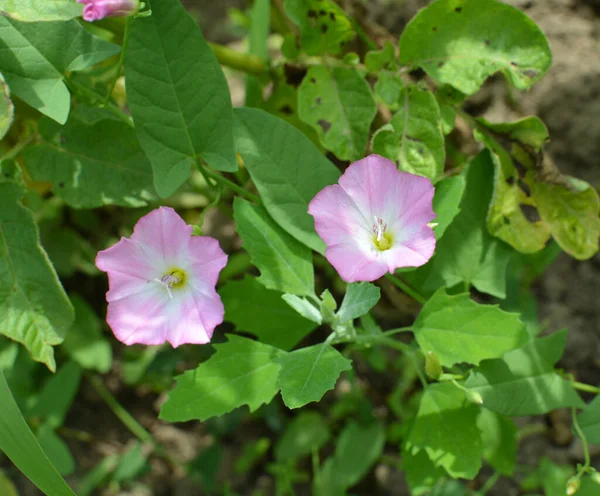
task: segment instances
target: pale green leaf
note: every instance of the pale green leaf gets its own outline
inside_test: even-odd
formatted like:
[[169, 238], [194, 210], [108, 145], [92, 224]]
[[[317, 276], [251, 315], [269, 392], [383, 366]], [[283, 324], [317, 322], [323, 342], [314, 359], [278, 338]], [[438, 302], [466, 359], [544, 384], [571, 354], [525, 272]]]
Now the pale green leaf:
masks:
[[600, 444], [600, 396], [596, 396], [590, 403], [586, 405], [584, 409], [578, 416], [578, 422], [588, 442], [596, 444]]
[[316, 328], [316, 324], [301, 316], [288, 305], [282, 298], [281, 293], [267, 289], [254, 278], [246, 276], [242, 281], [229, 281], [219, 292], [225, 307], [225, 320], [233, 323], [237, 330], [248, 332], [258, 337], [261, 342], [285, 350], [291, 349], [308, 334]]
[[420, 450], [424, 450], [432, 462], [437, 466], [443, 467], [451, 476], [471, 479], [476, 476], [481, 466], [481, 459], [483, 452], [481, 434], [476, 425], [479, 408], [466, 400], [464, 392], [451, 383], [437, 383], [427, 387], [421, 401], [417, 416], [407, 439], [408, 444], [413, 454]]
[[276, 359], [284, 352], [273, 347], [243, 337], [228, 334], [228, 342], [215, 345], [216, 353], [195, 369], [176, 377], [176, 387], [170, 393], [160, 412], [160, 418], [172, 422], [180, 422], [194, 419], [205, 420], [212, 417], [222, 415], [246, 404], [252, 412], [262, 405], [270, 402], [279, 389], [277, 385], [280, 367]]
[[483, 408], [477, 420], [477, 425], [481, 432], [484, 449], [484, 457], [493, 468], [504, 476], [512, 476], [514, 472], [516, 463], [518, 436], [518, 430], [513, 420], [495, 413], [490, 410]]
[[56, 433], [50, 425], [44, 424], [37, 430], [36, 437], [41, 447], [61, 475], [66, 476], [72, 474], [75, 470], [75, 461], [67, 445]]
[[445, 156], [444, 139], [441, 127], [441, 116], [439, 106], [435, 97], [430, 91], [421, 89], [415, 86], [409, 86], [401, 90], [399, 97], [399, 109], [389, 123], [375, 133], [372, 144], [373, 151], [395, 162], [401, 170], [430, 178], [434, 183], [443, 173]]
[[439, 182], [435, 186], [435, 192], [433, 200], [433, 208], [437, 216], [434, 222], [438, 225], [433, 229], [437, 240], [441, 238], [448, 227], [460, 211], [460, 204], [466, 184], [465, 178], [463, 174], [449, 177]]
[[52, 346], [60, 344], [73, 321], [73, 310], [52, 266], [40, 245], [38, 232], [32, 213], [20, 204], [20, 199], [23, 193], [21, 187], [13, 183], [0, 183], [0, 272], [3, 276], [0, 280], [0, 330], [6, 336], [25, 345], [34, 360], [44, 363], [54, 372], [55, 364]]
[[164, 197], [171, 195], [189, 176], [191, 167], [202, 157], [213, 168], [224, 171], [237, 171], [232, 132], [232, 109], [228, 86], [220, 66], [196, 23], [187, 12], [179, 0], [161, 0], [152, 2], [152, 16], [134, 19], [132, 24], [130, 40], [125, 61], [128, 102], [134, 119], [139, 140], [154, 169], [154, 183], [159, 196]]
[[322, 323], [323, 319], [322, 311], [318, 308], [310, 301], [307, 298], [303, 297], [302, 298], [292, 294], [287, 293], [282, 295], [282, 300], [284, 301], [301, 316], [319, 325]]
[[501, 70], [515, 87], [526, 90], [542, 77], [551, 64], [551, 52], [545, 36], [533, 21], [516, 8], [493, 0], [438, 0], [419, 12], [405, 28], [400, 39], [400, 64], [420, 67], [439, 83], [447, 83], [467, 94], [475, 93], [487, 78]]
[[330, 439], [330, 434], [328, 426], [324, 418], [318, 413], [314, 411], [300, 412], [286, 427], [285, 430], [275, 445], [275, 457], [279, 460], [285, 461], [300, 458], [312, 454], [314, 450], [318, 451]]
[[156, 196], [153, 183], [152, 168], [140, 146], [133, 129], [123, 122], [115, 120], [102, 120], [90, 125], [71, 118], [61, 131], [59, 140], [35, 145], [26, 149], [23, 155], [27, 169], [35, 181], [51, 181], [54, 193], [75, 208], [90, 208], [111, 204], [133, 207], [143, 206]]
[[375, 100], [369, 86], [357, 69], [346, 67], [311, 66], [303, 79], [298, 91], [298, 114], [301, 120], [309, 124], [316, 130], [323, 145], [341, 159], [354, 161], [363, 158], [368, 141], [370, 126], [377, 112]]
[[280, 389], [284, 403], [290, 408], [298, 408], [314, 401], [319, 401], [328, 390], [333, 389], [341, 372], [351, 369], [351, 361], [345, 358], [334, 348], [327, 344], [324, 343], [297, 350], [280, 356], [277, 361], [281, 367], [278, 385]]
[[76, 21], [35, 23], [24, 23], [0, 16], [0, 66], [13, 94], [17, 96], [36, 109], [62, 124], [66, 122], [70, 106], [70, 95], [63, 80], [66, 72], [83, 70], [119, 52], [119, 47], [94, 36]]
[[287, 232], [311, 248], [321, 253], [325, 252], [325, 245], [314, 229], [314, 220], [308, 213], [308, 204], [320, 190], [326, 186], [337, 182], [340, 174], [336, 167], [319, 152], [306, 136], [289, 124], [260, 110], [239, 108], [234, 110], [236, 146], [259, 192], [265, 207], [273, 219]]
[[10, 90], [3, 77], [0, 73], [0, 139], [4, 138], [9, 129], [12, 124], [14, 115], [14, 106], [10, 98]]
[[18, 21], [30, 22], [51, 21], [62, 21], [71, 19], [82, 16], [83, 5], [74, 0], [0, 0], [0, 13]]
[[482, 362], [480, 366], [472, 371], [465, 384], [467, 388], [481, 395], [484, 407], [501, 414], [510, 416], [541, 415], [557, 408], [574, 407], [582, 407], [583, 403], [570, 383], [562, 378], [553, 370], [554, 364], [561, 357], [566, 341], [566, 331], [561, 331], [547, 337], [534, 340], [523, 347], [508, 353], [501, 359], [493, 359]]
[[416, 339], [424, 353], [433, 352], [437, 357], [442, 365], [449, 367], [462, 362], [476, 364], [485, 359], [502, 357], [505, 352], [515, 349], [527, 342], [529, 337], [525, 326], [519, 319], [518, 314], [504, 312], [496, 305], [481, 305], [472, 300], [468, 294], [450, 295], [442, 288], [426, 302], [412, 327]]
[[341, 306], [337, 314], [340, 322], [345, 322], [353, 320], [366, 314], [376, 305], [380, 298], [380, 288], [367, 282], [357, 283], [349, 284]]
[[244, 249], [249, 253], [253, 263], [261, 271], [260, 282], [269, 289], [300, 295], [309, 295], [314, 294], [314, 274], [311, 251], [280, 228], [269, 216], [267, 212], [263, 207], [254, 205], [236, 196], [234, 203], [234, 216], [239, 234], [242, 239]]

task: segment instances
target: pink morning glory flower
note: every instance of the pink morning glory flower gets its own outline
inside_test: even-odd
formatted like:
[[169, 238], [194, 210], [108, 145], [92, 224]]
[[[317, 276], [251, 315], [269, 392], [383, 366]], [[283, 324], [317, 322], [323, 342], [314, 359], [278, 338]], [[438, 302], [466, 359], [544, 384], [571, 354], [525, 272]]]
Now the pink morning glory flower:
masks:
[[308, 211], [315, 219], [315, 229], [327, 246], [325, 256], [345, 282], [374, 281], [388, 272], [393, 273], [397, 268], [422, 266], [431, 258], [435, 248], [435, 238], [432, 228], [428, 225], [436, 216], [432, 207], [434, 188], [428, 178], [398, 171], [393, 162], [378, 155], [371, 155], [350, 165], [339, 180], [339, 184], [327, 186], [316, 195], [310, 203]]
[[85, 5], [83, 13], [83, 19], [86, 21], [91, 22], [102, 19], [105, 17], [126, 17], [137, 13], [140, 7], [140, 3], [139, 0], [77, 0], [77, 2]]
[[131, 238], [123, 238], [115, 245], [98, 253], [96, 260], [97, 267], [108, 274], [110, 288], [105, 297], [108, 303], [107, 320], [117, 339], [128, 345], [136, 343], [155, 345], [170, 342], [175, 347], [187, 343], [201, 344], [209, 342], [215, 327], [223, 321], [224, 307], [215, 289], [219, 274], [227, 262], [227, 256], [213, 237], [192, 236], [192, 229], [172, 208], [162, 207], [142, 217], [135, 226]]

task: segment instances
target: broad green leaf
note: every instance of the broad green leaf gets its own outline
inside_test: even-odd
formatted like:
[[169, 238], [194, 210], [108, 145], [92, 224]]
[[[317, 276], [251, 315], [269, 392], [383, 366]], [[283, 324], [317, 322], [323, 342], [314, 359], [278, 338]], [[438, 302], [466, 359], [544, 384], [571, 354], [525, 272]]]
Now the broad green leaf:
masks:
[[562, 378], [553, 370], [555, 362], [561, 357], [566, 341], [566, 331], [561, 331], [544, 338], [534, 340], [521, 348], [507, 353], [502, 359], [486, 360], [477, 368], [472, 371], [465, 384], [467, 388], [481, 395], [485, 407], [498, 413], [509, 416], [540, 415], [558, 408], [573, 407], [582, 407], [583, 403], [570, 383]]
[[576, 494], [576, 496], [595, 496], [600, 493], [600, 483], [597, 478], [587, 477], [584, 476], [581, 481], [581, 485], [579, 489]]
[[395, 111], [403, 102], [399, 101], [405, 84], [398, 72], [382, 71], [378, 75], [378, 79], [374, 86], [374, 95], [377, 101], [381, 101]]
[[353, 320], [366, 314], [376, 305], [380, 298], [380, 290], [378, 286], [365, 282], [360, 283], [354, 283], [348, 285], [344, 299], [340, 308], [337, 314], [340, 322], [345, 322]]
[[233, 323], [237, 330], [249, 332], [258, 337], [261, 342], [287, 351], [291, 349], [307, 335], [316, 328], [316, 324], [302, 317], [283, 300], [281, 293], [267, 289], [254, 278], [246, 276], [242, 281], [229, 281], [219, 292], [225, 307], [225, 320]]
[[551, 52], [545, 36], [533, 21], [516, 8], [493, 0], [438, 0], [419, 12], [405, 28], [400, 39], [400, 64], [420, 67], [437, 82], [449, 84], [466, 94], [474, 94], [487, 78], [497, 72], [502, 71], [513, 85], [519, 89], [528, 89], [542, 77], [551, 64]]
[[443, 173], [445, 156], [444, 139], [441, 127], [441, 116], [439, 106], [435, 97], [430, 91], [421, 89], [415, 86], [409, 86], [401, 90], [399, 98], [400, 109], [392, 118], [390, 122], [376, 132], [373, 138], [372, 147], [373, 151], [395, 162], [401, 170], [430, 178], [434, 183]]
[[37, 430], [37, 439], [41, 447], [61, 475], [66, 476], [72, 474], [75, 470], [75, 461], [67, 445], [56, 433], [50, 425], [44, 424]]
[[244, 248], [250, 254], [253, 264], [261, 270], [260, 282], [269, 289], [300, 295], [314, 295], [314, 274], [311, 251], [280, 228], [269, 216], [267, 212], [263, 207], [254, 205], [236, 196], [234, 203], [234, 216], [239, 234], [242, 239]]
[[287, 15], [300, 27], [302, 48], [310, 55], [319, 55], [327, 53], [338, 54], [345, 43], [354, 38], [355, 34], [351, 22], [342, 9], [331, 0], [285, 0], [284, 4]]
[[462, 362], [478, 365], [480, 361], [491, 358], [500, 358], [506, 352], [521, 346], [530, 339], [524, 324], [519, 320], [518, 314], [504, 312], [496, 305], [484, 305], [476, 303], [467, 293], [451, 296], [442, 287], [425, 304], [412, 327], [416, 339], [424, 353], [433, 352], [437, 357], [442, 365], [449, 367]]
[[53, 21], [62, 21], [71, 19], [82, 16], [83, 5], [74, 0], [0, 0], [0, 10], [2, 14], [19, 21], [28, 22]]
[[314, 401], [319, 401], [328, 390], [333, 389], [341, 372], [351, 369], [351, 361], [345, 358], [334, 348], [327, 344], [323, 343], [280, 355], [277, 361], [280, 367], [278, 386], [281, 390], [281, 394], [284, 402], [289, 408], [298, 408]]
[[132, 21], [131, 35], [125, 61], [128, 102], [134, 119], [139, 140], [154, 169], [154, 184], [160, 197], [170, 196], [189, 176], [191, 168], [201, 157], [213, 168], [224, 171], [236, 171], [237, 167], [233, 143], [231, 102], [227, 83], [220, 66], [196, 23], [187, 12], [179, 0], [155, 0], [151, 2], [152, 16], [139, 18]]
[[402, 471], [411, 490], [411, 493], [416, 495], [425, 494], [441, 479], [447, 477], [448, 473], [441, 467], [435, 465], [424, 450], [419, 451], [413, 454], [409, 449], [405, 449], [402, 453], [401, 461], [402, 465]]
[[251, 412], [263, 404], [269, 403], [278, 391], [279, 366], [277, 359], [283, 352], [273, 347], [239, 336], [228, 334], [228, 342], [214, 345], [216, 353], [195, 369], [176, 377], [176, 387], [170, 393], [160, 412], [160, 418], [172, 422], [180, 422], [194, 419], [203, 420], [221, 415], [247, 404]]
[[3, 77], [0, 73], [0, 139], [4, 138], [9, 129], [12, 124], [14, 115], [14, 106], [10, 98], [10, 90]]
[[319, 152], [317, 148], [298, 130], [283, 121], [260, 110], [239, 108], [234, 110], [236, 146], [259, 192], [266, 209], [274, 220], [286, 231], [303, 243], [323, 255], [326, 246], [314, 229], [314, 219], [307, 213], [309, 203], [319, 191], [326, 186], [337, 182], [340, 174], [337, 168]]
[[334, 153], [339, 159], [354, 161], [363, 157], [367, 145], [370, 127], [377, 111], [375, 100], [369, 86], [357, 69], [346, 67], [311, 66], [303, 79], [298, 91], [298, 114], [301, 120], [311, 125], [317, 132], [323, 146]]
[[517, 449], [517, 440], [518, 430], [512, 419], [497, 414], [487, 409], [483, 408], [477, 420], [477, 425], [482, 434], [482, 438], [484, 449], [484, 457], [494, 469], [503, 475], [509, 477], [513, 475], [516, 463]]
[[413, 454], [420, 450], [424, 450], [432, 462], [437, 466], [443, 467], [452, 477], [472, 479], [476, 476], [481, 466], [481, 459], [483, 452], [481, 434], [476, 425], [479, 408], [466, 400], [464, 392], [451, 383], [437, 383], [427, 387], [422, 397], [417, 416], [407, 439], [407, 443]]
[[598, 240], [600, 236], [600, 200], [595, 189], [583, 181], [570, 180], [570, 188], [556, 184], [536, 182], [532, 185], [532, 192], [535, 197], [541, 218], [547, 223], [552, 234], [561, 248], [578, 260], [585, 260], [590, 258], [598, 252], [599, 247]]
[[112, 349], [108, 340], [102, 335], [101, 328], [101, 322], [94, 310], [85, 300], [78, 295], [71, 295], [71, 301], [75, 311], [75, 320], [71, 329], [67, 335], [62, 346], [71, 359], [82, 367], [87, 370], [94, 370], [100, 373], [107, 373], [110, 369], [112, 365]]
[[0, 280], [0, 331], [8, 337], [25, 345], [34, 360], [45, 363], [51, 371], [56, 370], [52, 346], [60, 344], [73, 321], [73, 310], [57, 276], [39, 242], [39, 237], [32, 213], [19, 203], [23, 192], [22, 188], [12, 182], [0, 183], [0, 272], [3, 276]]
[[382, 69], [389, 71], [393, 71], [397, 69], [397, 66], [395, 50], [393, 44], [387, 40], [384, 46], [381, 50], [373, 50], [368, 52], [365, 56], [365, 66], [369, 72], [379, 74]]
[[64, 76], [67, 72], [82, 70], [106, 59], [119, 52], [119, 47], [94, 36], [76, 21], [35, 23], [24, 23], [0, 16], [0, 65], [3, 74], [13, 93], [31, 106], [62, 124], [66, 122], [70, 106], [70, 95], [63, 80]]
[[329, 440], [330, 436], [328, 425], [322, 415], [314, 411], [302, 412], [289, 423], [275, 446], [275, 457], [279, 460], [285, 461], [300, 458], [312, 454], [313, 450], [318, 451]]
[[75, 494], [61, 477], [38, 443], [22, 415], [12, 395], [2, 372], [0, 370], [0, 403], [2, 407], [0, 411], [0, 450], [39, 488], [47, 494], [54, 496], [75, 496]]
[[596, 444], [600, 444], [600, 396], [596, 396], [590, 403], [586, 405], [584, 409], [578, 416], [578, 422], [588, 442]]
[[433, 200], [433, 208], [437, 216], [434, 222], [439, 224], [433, 229], [437, 240], [441, 238], [448, 227], [460, 211], [460, 204], [466, 184], [465, 178], [463, 174], [456, 176], [452, 176], [438, 182], [435, 186], [435, 192]]
[[71, 206], [77, 208], [91, 208], [109, 204], [133, 207], [143, 206], [155, 197], [151, 166], [140, 146], [133, 129], [123, 122], [114, 120], [102, 120], [91, 125], [71, 119], [61, 131], [59, 140], [40, 144], [27, 148], [23, 154], [26, 167], [32, 178], [37, 181], [51, 181], [54, 194], [64, 199]]

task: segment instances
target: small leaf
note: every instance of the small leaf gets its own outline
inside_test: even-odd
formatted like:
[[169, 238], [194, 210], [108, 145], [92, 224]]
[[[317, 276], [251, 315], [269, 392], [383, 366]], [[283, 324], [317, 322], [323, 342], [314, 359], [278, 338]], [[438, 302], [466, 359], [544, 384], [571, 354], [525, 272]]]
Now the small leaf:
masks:
[[373, 151], [395, 162], [401, 170], [430, 178], [434, 182], [440, 177], [443, 171], [445, 158], [444, 139], [441, 127], [441, 118], [439, 106], [435, 97], [430, 91], [424, 90], [414, 86], [402, 89], [398, 100], [400, 108], [389, 123], [375, 133], [372, 145]]
[[311, 125], [317, 132], [324, 147], [330, 150], [340, 159], [354, 161], [363, 157], [367, 145], [370, 127], [377, 111], [376, 104], [370, 88], [360, 73], [355, 68], [339, 67], [311, 66], [303, 79], [298, 92], [298, 114], [301, 120]]
[[244, 247], [251, 257], [253, 264], [257, 266], [261, 272], [259, 280], [266, 288], [299, 295], [309, 295], [314, 294], [314, 274], [311, 251], [293, 238], [279, 227], [269, 216], [264, 208], [254, 205], [236, 196], [234, 203], [234, 216], [239, 234], [242, 239]]
[[484, 457], [494, 469], [503, 475], [509, 477], [513, 475], [515, 468], [517, 452], [517, 441], [518, 430], [513, 420], [509, 418], [499, 415], [483, 407], [477, 421], [477, 426], [481, 430], [484, 449]]
[[413, 494], [426, 494], [426, 491], [430, 489], [434, 486], [443, 478], [447, 477], [448, 473], [441, 467], [436, 466], [430, 459], [424, 450], [412, 453], [410, 449], [405, 449], [402, 453], [402, 471]]
[[528, 89], [542, 77], [551, 64], [551, 52], [545, 36], [533, 21], [516, 8], [493, 0], [441, 0], [431, 4], [419, 12], [404, 29], [400, 41], [400, 64], [421, 67], [427, 74], [440, 83], [447, 83], [467, 94], [474, 94], [487, 78], [497, 72], [502, 71], [514, 86], [520, 89]]
[[318, 450], [329, 440], [330, 436], [329, 429], [325, 420], [320, 414], [314, 411], [303, 411], [289, 423], [275, 446], [275, 457], [279, 460], [284, 461], [296, 459], [309, 455]]
[[29, 22], [54, 21], [63, 21], [82, 16], [83, 6], [74, 0], [3, 0], [1, 7], [2, 14], [18, 21]]
[[376, 305], [380, 298], [380, 289], [374, 285], [366, 282], [349, 284], [342, 304], [337, 314], [340, 322], [345, 322], [353, 320], [366, 314]]
[[449, 367], [462, 362], [476, 364], [485, 359], [502, 357], [505, 352], [515, 349], [527, 342], [529, 337], [524, 324], [519, 319], [518, 314], [504, 312], [496, 305], [481, 305], [470, 299], [468, 294], [449, 296], [443, 287], [435, 293], [425, 304], [412, 327], [417, 341], [424, 353], [433, 351], [442, 365]]
[[0, 73], [0, 139], [4, 138], [13, 122], [14, 114], [14, 106], [10, 98], [10, 90], [3, 77]]
[[463, 174], [449, 177], [439, 182], [435, 186], [435, 192], [433, 200], [433, 208], [437, 216], [435, 220], [436, 226], [434, 230], [437, 241], [441, 238], [448, 227], [460, 211], [460, 204], [466, 184], [465, 178]]
[[254, 278], [246, 276], [242, 281], [229, 281], [219, 292], [225, 307], [225, 320], [233, 323], [237, 330], [250, 332], [259, 338], [260, 342], [285, 350], [291, 349], [308, 334], [316, 328], [316, 324], [301, 316], [288, 305], [282, 298], [281, 293], [267, 289]]
[[327, 344], [323, 343], [318, 345], [300, 349], [286, 354], [280, 355], [277, 361], [281, 367], [278, 385], [280, 389], [284, 403], [290, 408], [298, 408], [314, 401], [319, 401], [328, 390], [333, 389], [341, 372], [351, 369], [351, 361], [345, 358], [334, 348]]
[[377, 100], [382, 102], [392, 109], [396, 110], [401, 103], [400, 99], [404, 83], [401, 77], [397, 72], [385, 71], [381, 71], [378, 75], [378, 79], [374, 86], [374, 95]]
[[246, 404], [252, 413], [260, 406], [270, 402], [279, 389], [277, 385], [280, 367], [276, 359], [284, 352], [277, 349], [240, 336], [228, 334], [228, 342], [214, 345], [216, 353], [195, 369], [176, 377], [176, 387], [170, 393], [160, 412], [160, 418], [172, 422], [180, 422], [195, 419], [203, 421], [212, 417], [222, 415]]
[[288, 293], [281, 296], [283, 301], [284, 301], [301, 316], [319, 325], [322, 323], [323, 319], [322, 314], [318, 308], [308, 300]]
[[384, 47], [380, 50], [373, 50], [366, 53], [365, 60], [365, 65], [368, 71], [372, 73], [379, 73], [383, 68], [389, 71], [393, 71], [397, 69], [397, 65], [395, 51], [393, 44], [389, 41], [386, 41]]
[[590, 403], [586, 405], [584, 409], [578, 416], [578, 422], [588, 442], [600, 445], [600, 396], [596, 396]]

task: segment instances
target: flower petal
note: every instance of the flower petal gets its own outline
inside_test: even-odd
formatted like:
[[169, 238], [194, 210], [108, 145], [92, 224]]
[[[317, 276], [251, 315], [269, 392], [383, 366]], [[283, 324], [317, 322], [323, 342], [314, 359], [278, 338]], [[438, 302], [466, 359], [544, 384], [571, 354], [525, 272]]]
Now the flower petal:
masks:
[[149, 251], [142, 245], [127, 238], [122, 238], [119, 242], [111, 247], [98, 253], [95, 261], [96, 265], [100, 270], [108, 273], [117, 272], [140, 278], [147, 280], [151, 280], [158, 275], [157, 266], [161, 261], [160, 255]]
[[396, 244], [389, 250], [384, 252], [389, 271], [392, 275], [397, 268], [406, 267], [418, 267], [427, 263], [434, 253], [436, 242], [435, 236], [433, 231], [428, 225], [422, 226], [420, 230], [415, 234], [413, 233], [410, 239], [400, 244]]
[[345, 282], [372, 281], [376, 280], [383, 276], [388, 270], [387, 260], [380, 253], [375, 251], [371, 252], [365, 251], [364, 248], [349, 243], [345, 243], [327, 247], [325, 254], [327, 259]]
[[194, 236], [189, 239], [188, 258], [187, 263], [190, 273], [190, 283], [195, 287], [204, 291], [206, 288], [214, 290], [216, 284], [221, 270], [226, 266], [228, 257], [221, 248], [217, 240], [211, 237], [199, 236]]

